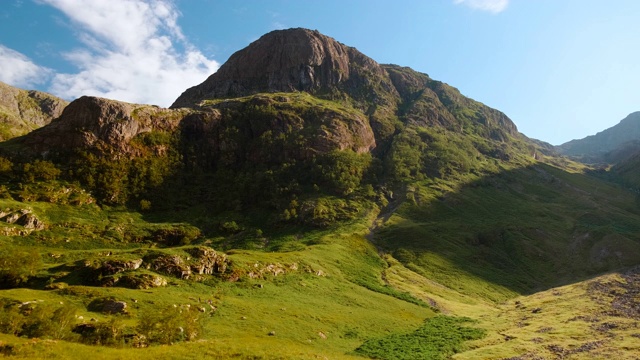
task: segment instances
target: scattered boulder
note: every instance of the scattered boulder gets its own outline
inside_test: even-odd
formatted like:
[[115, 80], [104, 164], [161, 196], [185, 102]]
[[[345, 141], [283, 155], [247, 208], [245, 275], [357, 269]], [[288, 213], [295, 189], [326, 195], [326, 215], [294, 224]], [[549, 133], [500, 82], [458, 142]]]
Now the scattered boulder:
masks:
[[123, 301], [108, 300], [104, 302], [103, 308], [103, 312], [109, 314], [111, 314], [126, 313], [127, 303]]
[[27, 229], [40, 230], [44, 229], [45, 227], [44, 223], [34, 215], [32, 214], [26, 214], [19, 218], [17, 222], [15, 222], [19, 225], [21, 225]]
[[214, 273], [223, 273], [227, 270], [228, 262], [226, 255], [217, 253], [214, 249], [206, 247], [197, 247], [187, 251], [196, 259], [191, 266], [192, 271], [198, 274], [205, 274], [210, 275]]
[[127, 303], [123, 301], [119, 301], [111, 298], [102, 298], [93, 300], [89, 305], [88, 308], [91, 311], [101, 312], [107, 314], [123, 314], [127, 313]]

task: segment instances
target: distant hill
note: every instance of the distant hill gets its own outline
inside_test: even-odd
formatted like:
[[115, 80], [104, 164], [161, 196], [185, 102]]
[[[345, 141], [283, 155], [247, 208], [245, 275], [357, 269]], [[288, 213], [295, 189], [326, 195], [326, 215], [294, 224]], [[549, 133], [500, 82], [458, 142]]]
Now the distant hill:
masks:
[[573, 157], [587, 163], [616, 162], [622, 159], [640, 149], [640, 112], [635, 112], [630, 114], [618, 124], [612, 127], [598, 133], [579, 140], [573, 140], [556, 147], [557, 151], [562, 154]]
[[16, 136], [23, 135], [30, 131], [43, 126], [51, 122], [51, 120], [59, 116], [69, 102], [43, 92], [33, 90], [29, 91], [16, 88], [0, 82], [0, 140], [6, 140]]

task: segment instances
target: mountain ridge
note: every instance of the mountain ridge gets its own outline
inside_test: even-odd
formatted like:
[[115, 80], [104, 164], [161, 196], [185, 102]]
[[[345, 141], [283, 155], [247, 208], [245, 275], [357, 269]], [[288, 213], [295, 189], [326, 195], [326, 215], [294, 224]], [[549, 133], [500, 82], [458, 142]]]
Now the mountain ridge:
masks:
[[[563, 155], [573, 156], [587, 162], [608, 162], [607, 155], [614, 152], [624, 153], [630, 151], [623, 148], [629, 145], [631, 150], [638, 147], [634, 142], [640, 141], [640, 111], [629, 114], [617, 124], [599, 132], [581, 139], [572, 140], [556, 147], [556, 150]], [[619, 158], [620, 155], [616, 156], [612, 154], [614, 158]]]
[[43, 126], [49, 123], [60, 115], [68, 102], [52, 95], [40, 91], [19, 89], [0, 82], [0, 140], [7, 140], [16, 136], [23, 135], [30, 131]]

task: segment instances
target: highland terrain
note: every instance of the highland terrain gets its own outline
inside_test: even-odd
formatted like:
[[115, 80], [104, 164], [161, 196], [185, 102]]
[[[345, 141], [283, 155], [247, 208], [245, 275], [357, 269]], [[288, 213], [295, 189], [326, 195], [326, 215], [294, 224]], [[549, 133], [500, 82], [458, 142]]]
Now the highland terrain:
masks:
[[[118, 358], [361, 359], [548, 359], [637, 358], [639, 343], [640, 219], [638, 156], [632, 143], [640, 138], [627, 129], [611, 128], [591, 138], [555, 147], [523, 135], [505, 114], [462, 95], [457, 89], [404, 66], [380, 64], [356, 50], [314, 30], [293, 29], [270, 32], [235, 54], [204, 82], [186, 90], [169, 109], [85, 96], [68, 103], [49, 95], [2, 86], [0, 92], [4, 142], [0, 143], [0, 353], [13, 358]], [[638, 127], [637, 112], [618, 126]]]

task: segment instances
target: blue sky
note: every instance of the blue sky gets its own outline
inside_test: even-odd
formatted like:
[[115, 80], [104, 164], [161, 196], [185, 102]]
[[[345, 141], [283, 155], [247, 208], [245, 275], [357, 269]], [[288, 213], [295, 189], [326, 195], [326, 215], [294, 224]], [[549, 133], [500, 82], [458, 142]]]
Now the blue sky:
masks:
[[185, 89], [201, 82], [232, 54], [269, 31], [292, 27], [315, 29], [361, 51], [381, 63], [393, 63], [410, 67], [456, 87], [464, 94], [506, 113], [525, 135], [556, 144], [593, 134], [616, 124], [629, 113], [640, 110], [640, 1], [634, 0], [339, 0], [308, 1], [294, 0], [0, 0], [0, 81], [23, 88], [43, 90], [68, 99], [86, 95], [96, 95], [125, 101], [168, 106]]

